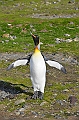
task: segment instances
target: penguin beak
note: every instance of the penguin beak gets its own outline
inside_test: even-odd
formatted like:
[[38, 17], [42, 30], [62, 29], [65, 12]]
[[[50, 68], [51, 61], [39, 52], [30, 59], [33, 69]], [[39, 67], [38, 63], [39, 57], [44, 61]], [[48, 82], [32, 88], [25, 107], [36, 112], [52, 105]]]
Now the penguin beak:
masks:
[[30, 33], [34, 39], [35, 37], [36, 39], [36, 36], [30, 32]]
[[36, 37], [33, 33], [32, 36], [33, 38], [37, 38]]

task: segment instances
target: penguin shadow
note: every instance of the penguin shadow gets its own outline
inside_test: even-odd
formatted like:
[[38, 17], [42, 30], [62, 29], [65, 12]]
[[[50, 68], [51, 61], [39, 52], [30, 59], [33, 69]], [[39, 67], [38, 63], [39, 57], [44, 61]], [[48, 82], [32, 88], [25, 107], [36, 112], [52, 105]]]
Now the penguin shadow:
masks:
[[[2, 100], [6, 98], [8, 98], [12, 99], [18, 95], [19, 94], [23, 93], [27, 95], [31, 96], [34, 94], [32, 92], [28, 92], [31, 90], [28, 90], [32, 88], [33, 87], [28, 87], [23, 84], [12, 84], [12, 83], [1, 80], [0, 81], [0, 100]], [[27, 89], [24, 90], [20, 87], [24, 87]]]

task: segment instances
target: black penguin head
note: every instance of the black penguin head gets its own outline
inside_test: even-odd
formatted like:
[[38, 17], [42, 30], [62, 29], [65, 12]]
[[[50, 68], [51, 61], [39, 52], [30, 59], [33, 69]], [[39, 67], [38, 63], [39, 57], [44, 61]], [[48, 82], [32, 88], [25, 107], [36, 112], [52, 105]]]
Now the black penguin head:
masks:
[[35, 46], [36, 46], [41, 42], [39, 40], [39, 36], [37, 35], [33, 35], [32, 33], [32, 37], [34, 41]]

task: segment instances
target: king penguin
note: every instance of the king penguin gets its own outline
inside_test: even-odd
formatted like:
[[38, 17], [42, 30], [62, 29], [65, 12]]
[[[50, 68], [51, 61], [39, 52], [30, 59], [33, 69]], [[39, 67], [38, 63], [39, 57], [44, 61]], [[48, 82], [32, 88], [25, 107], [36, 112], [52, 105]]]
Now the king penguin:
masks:
[[43, 99], [44, 94], [44, 90], [46, 81], [46, 62], [49, 66], [54, 67], [60, 70], [65, 73], [66, 73], [66, 69], [59, 63], [58, 62], [47, 59], [40, 51], [40, 43], [39, 36], [37, 35], [35, 35], [31, 33], [34, 43], [35, 47], [34, 48], [34, 53], [30, 55], [26, 58], [17, 60], [8, 66], [7, 70], [11, 70], [9, 69], [14, 68], [21, 65], [27, 65], [29, 62], [30, 66], [30, 73], [32, 85], [33, 85], [34, 93], [32, 97], [34, 99], [39, 99], [37, 98], [42, 99]]

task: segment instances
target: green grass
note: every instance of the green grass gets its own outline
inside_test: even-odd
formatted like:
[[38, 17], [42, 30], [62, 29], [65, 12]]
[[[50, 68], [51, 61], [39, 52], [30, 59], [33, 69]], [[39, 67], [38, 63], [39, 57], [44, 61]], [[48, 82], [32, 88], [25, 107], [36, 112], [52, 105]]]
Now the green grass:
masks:
[[[0, 34], [1, 38], [0, 36], [1, 41], [0, 46], [0, 51], [3, 52], [32, 52], [33, 48], [34, 47], [32, 38], [30, 34], [30, 31], [33, 31], [34, 28], [35, 30], [36, 31], [32, 33], [37, 34], [38, 34], [40, 38], [41, 42], [43, 42], [43, 45], [41, 45], [41, 51], [44, 52], [48, 52], [46, 51], [53, 52], [61, 51], [64, 52], [69, 52], [75, 55], [79, 55], [79, 49], [78, 45], [79, 47], [79, 42], [64, 43], [56, 44], [55, 42], [55, 38], [67, 39], [69, 38], [74, 39], [75, 37], [79, 37], [78, 30], [79, 32], [79, 18], [64, 19], [60, 18], [62, 19], [58, 19], [42, 21], [41, 23], [32, 23], [33, 28], [31, 28], [29, 23], [24, 24], [20, 23], [17, 24], [13, 23], [12, 22], [12, 27], [8, 26], [8, 23], [0, 23], [1, 28], [0, 26], [1, 31]], [[6, 33], [7, 34], [8, 34], [16, 36], [16, 39], [12, 40], [8, 38], [2, 38], [2, 35]], [[63, 35], [65, 34], [69, 34], [70, 36], [71, 37], [67, 37]], [[24, 33], [22, 32], [23, 28], [27, 31]], [[10, 40], [8, 41], [10, 42], [6, 42], [6, 39]], [[70, 22], [73, 22], [73, 24], [70, 24]], [[4, 43], [1, 42], [4, 41]], [[51, 46], [52, 44], [53, 46], [53, 47]], [[71, 28], [73, 29], [68, 29]], [[50, 48], [49, 46], [50, 44]]]
[[[63, 14], [67, 15], [78, 14], [79, 12], [79, 10], [75, 10], [75, 7], [78, 7], [79, 2], [76, 0], [74, 4], [68, 4], [69, 0], [63, 1], [65, 0], [61, 0], [61, 2], [57, 2], [57, 4], [53, 4], [54, 0], [53, 1], [51, 0], [47, 3], [43, 1], [36, 0], [32, 1], [31, 0], [26, 2], [26, 0], [20, 0], [18, 3], [18, 0], [12, 1], [14, 0], [4, 0], [0, 2], [0, 42], [0, 51], [3, 52], [26, 52], [24, 53], [31, 52], [33, 49], [33, 42], [30, 33], [31, 30], [34, 34], [38, 34], [40, 37], [41, 42], [43, 42], [43, 45], [41, 45], [41, 50], [44, 52], [54, 52], [59, 51], [66, 52], [70, 52], [75, 55], [79, 55], [78, 50], [79, 52], [79, 46], [78, 48], [79, 42], [66, 43], [56, 44], [55, 42], [55, 38], [59, 38], [64, 39], [70, 38], [72, 39], [76, 37], [79, 37], [78, 30], [79, 32], [79, 18], [66, 18], [52, 19], [52, 20], [36, 18], [31, 18], [33, 14], [37, 14], [41, 13], [46, 15], [49, 16], [49, 15], [51, 16], [55, 14], [58, 15], [63, 15]], [[9, 40], [8, 44], [4, 41], [10, 38], [2, 38], [2, 36], [4, 33], [16, 36], [16, 39], [14, 40], [15, 41]], [[70, 37], [67, 37], [63, 35], [66, 34], [70, 34]], [[22, 31], [24, 28], [26, 31], [24, 34]], [[9, 23], [13, 24], [10, 26], [8, 26]], [[51, 48], [51, 43], [54, 46], [52, 47]], [[70, 24], [70, 22], [73, 22], [73, 24]], [[33, 29], [35, 29], [35, 32], [33, 32]], [[49, 43], [50, 47], [48, 45]], [[46, 32], [43, 31], [45, 30]], [[36, 7], [36, 11], [35, 9]], [[32, 24], [32, 28], [31, 26]], [[2, 43], [3, 42], [5, 43]]]

